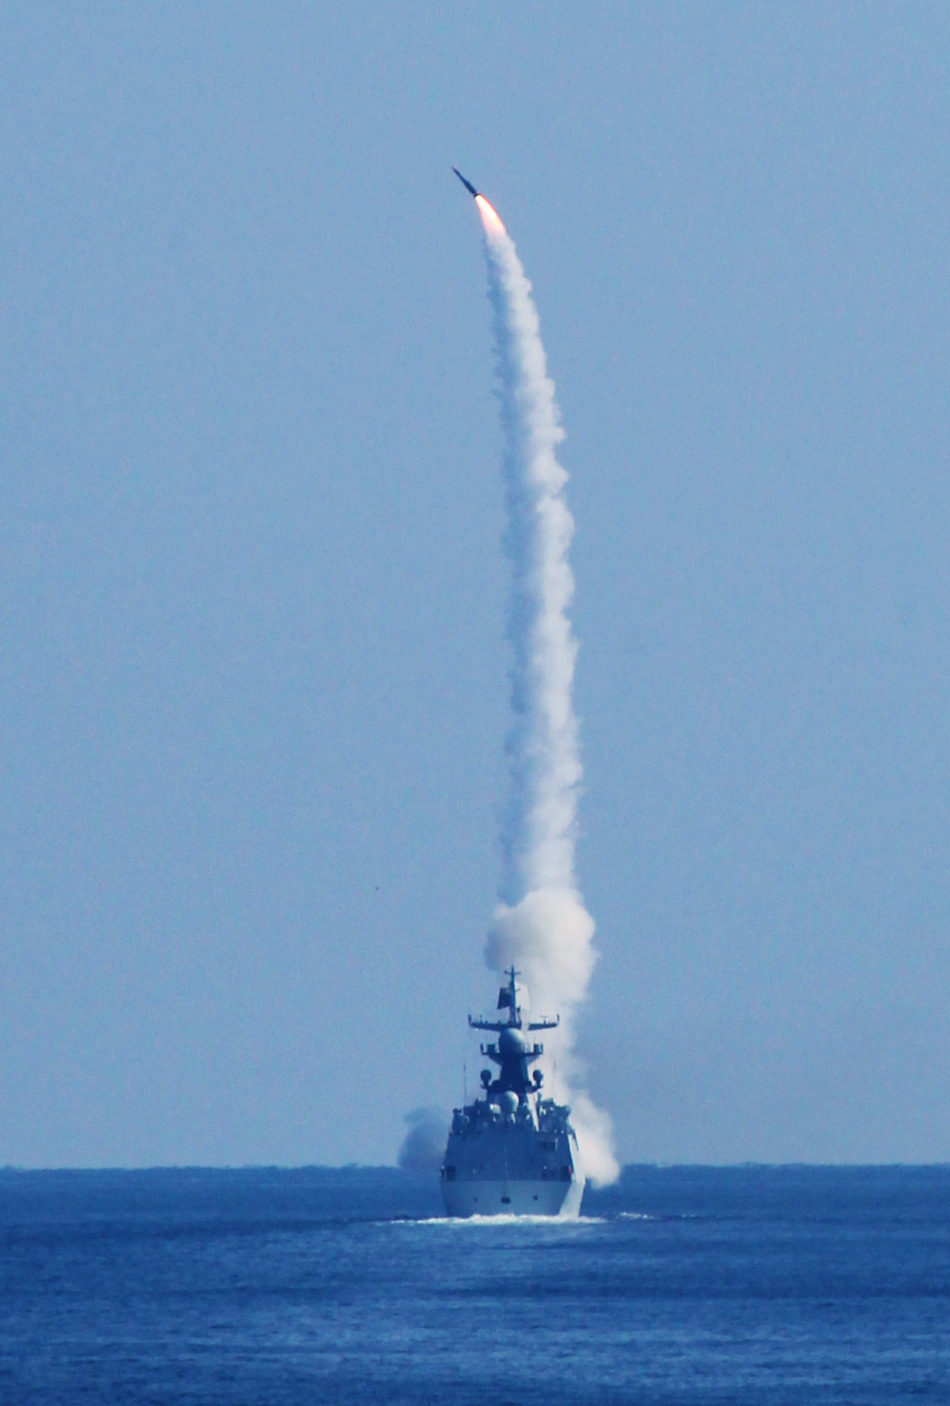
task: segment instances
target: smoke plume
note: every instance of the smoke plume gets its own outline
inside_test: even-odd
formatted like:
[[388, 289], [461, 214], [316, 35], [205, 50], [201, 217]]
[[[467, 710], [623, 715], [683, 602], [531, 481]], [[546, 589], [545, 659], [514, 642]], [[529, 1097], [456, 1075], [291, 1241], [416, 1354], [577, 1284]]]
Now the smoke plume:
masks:
[[449, 1119], [442, 1109], [430, 1106], [418, 1108], [405, 1115], [405, 1121], [409, 1126], [398, 1154], [397, 1163], [403, 1171], [418, 1172], [430, 1172], [440, 1167], [444, 1150]]
[[[578, 788], [582, 778], [572, 686], [577, 647], [567, 612], [575, 586], [567, 555], [575, 526], [562, 494], [568, 477], [556, 456], [564, 435], [528, 280], [506, 228], [489, 202], [479, 195], [476, 200], [484, 227], [505, 447], [504, 474], [507, 513], [506, 550], [513, 568], [508, 632], [513, 651], [512, 684], [513, 723], [507, 742], [511, 787], [502, 830], [503, 876], [501, 898], [484, 954], [490, 967], [500, 971], [513, 964], [523, 973], [536, 1013], [562, 1013], [557, 1040], [557, 1094], [570, 1102], [584, 1169], [594, 1182], [604, 1185], [618, 1175], [608, 1114], [597, 1108], [582, 1087], [583, 1068], [573, 1051], [573, 1014], [586, 993], [597, 955], [593, 943], [595, 925], [576, 886], [574, 860]], [[546, 1050], [548, 1088], [552, 1082], [554, 1056], [549, 1044]]]

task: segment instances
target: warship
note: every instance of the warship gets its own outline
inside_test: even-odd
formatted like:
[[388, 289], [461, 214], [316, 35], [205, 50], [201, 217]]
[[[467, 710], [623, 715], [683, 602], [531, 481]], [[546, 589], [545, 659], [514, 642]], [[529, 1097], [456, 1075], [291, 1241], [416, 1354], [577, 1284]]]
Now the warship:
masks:
[[577, 1138], [570, 1122], [570, 1108], [542, 1095], [543, 1074], [536, 1068], [529, 1078], [529, 1068], [543, 1053], [543, 1046], [528, 1040], [525, 1033], [557, 1027], [560, 1019], [525, 1022], [522, 1015], [523, 990], [517, 983], [518, 972], [512, 967], [506, 974], [509, 982], [499, 992], [497, 1010], [508, 1012], [505, 1020], [468, 1019], [470, 1028], [497, 1033], [497, 1041], [480, 1047], [482, 1054], [498, 1067], [496, 1078], [490, 1069], [481, 1070], [483, 1097], [454, 1111], [440, 1176], [445, 1208], [450, 1217], [517, 1215], [576, 1217], [579, 1211], [585, 1180], [577, 1152]]

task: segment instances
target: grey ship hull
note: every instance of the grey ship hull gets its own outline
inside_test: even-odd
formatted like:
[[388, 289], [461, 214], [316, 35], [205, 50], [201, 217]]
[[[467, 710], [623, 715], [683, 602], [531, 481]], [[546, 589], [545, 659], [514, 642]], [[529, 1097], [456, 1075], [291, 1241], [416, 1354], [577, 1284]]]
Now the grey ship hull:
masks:
[[569, 1182], [468, 1180], [441, 1184], [447, 1216], [461, 1218], [476, 1216], [530, 1215], [571, 1219], [578, 1217], [584, 1188], [584, 1180], [576, 1178]]
[[447, 1213], [454, 1217], [514, 1215], [577, 1217], [586, 1181], [575, 1160], [576, 1138], [568, 1120], [569, 1108], [539, 1098], [533, 1106], [527, 1099], [508, 1112], [485, 1100], [455, 1111], [440, 1178]]

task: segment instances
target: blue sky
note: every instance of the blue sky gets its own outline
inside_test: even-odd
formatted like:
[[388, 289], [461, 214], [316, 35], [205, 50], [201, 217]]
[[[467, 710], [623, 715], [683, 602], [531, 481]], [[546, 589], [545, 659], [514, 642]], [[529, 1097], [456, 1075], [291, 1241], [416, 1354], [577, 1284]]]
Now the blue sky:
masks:
[[0, 353], [5, 391], [2, 423], [0, 1161], [28, 1165], [392, 1161], [410, 1108], [456, 1102], [478, 1063], [463, 1018], [494, 995], [480, 954], [496, 896], [507, 698], [500, 449], [480, 234], [454, 163], [498, 204], [533, 282], [568, 435], [585, 779], [578, 871], [602, 951], [580, 1033], [594, 1094], [612, 1111], [624, 1160], [947, 1160], [950, 751], [948, 724], [948, 181], [950, 17], [944, 5], [420, 4], [8, 4], [0, 17]]

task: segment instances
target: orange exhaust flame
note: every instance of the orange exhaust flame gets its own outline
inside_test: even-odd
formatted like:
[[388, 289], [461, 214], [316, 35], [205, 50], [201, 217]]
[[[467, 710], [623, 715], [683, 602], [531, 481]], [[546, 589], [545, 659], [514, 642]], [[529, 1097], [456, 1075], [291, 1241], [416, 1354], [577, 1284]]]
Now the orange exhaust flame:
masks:
[[505, 234], [506, 230], [500, 217], [492, 205], [482, 194], [475, 196], [475, 202], [478, 208], [486, 233]]

